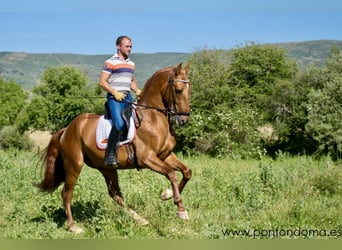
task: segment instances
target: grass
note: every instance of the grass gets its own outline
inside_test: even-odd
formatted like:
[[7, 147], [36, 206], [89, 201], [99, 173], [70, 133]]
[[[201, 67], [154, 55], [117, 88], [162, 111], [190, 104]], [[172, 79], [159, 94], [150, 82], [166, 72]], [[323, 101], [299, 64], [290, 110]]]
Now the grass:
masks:
[[[75, 221], [86, 231], [78, 236], [66, 231], [66, 219], [60, 195], [61, 187], [55, 192], [47, 195], [40, 193], [31, 184], [40, 180], [40, 171], [38, 158], [31, 152], [0, 151], [0, 173], [2, 177], [0, 188], [2, 212], [0, 214], [0, 239], [66, 239], [70, 238], [91, 239], [197, 239], [258, 238], [342, 238], [342, 178], [341, 165], [326, 158], [317, 161], [309, 157], [291, 157], [281, 154], [276, 161], [268, 158], [260, 160], [243, 160], [215, 159], [203, 156], [185, 158], [182, 160], [192, 168], [193, 176], [183, 192], [183, 199], [190, 216], [190, 221], [182, 221], [175, 216], [176, 208], [172, 201], [161, 201], [159, 197], [162, 191], [170, 186], [164, 177], [148, 170], [138, 171], [133, 170], [119, 171], [120, 184], [126, 203], [133, 207], [142, 216], [150, 222], [147, 226], [139, 226], [129, 213], [114, 203], [107, 194], [105, 183], [99, 172], [85, 166], [75, 188], [72, 208]], [[298, 232], [295, 236], [288, 233]], [[333, 235], [332, 230], [337, 231]]]

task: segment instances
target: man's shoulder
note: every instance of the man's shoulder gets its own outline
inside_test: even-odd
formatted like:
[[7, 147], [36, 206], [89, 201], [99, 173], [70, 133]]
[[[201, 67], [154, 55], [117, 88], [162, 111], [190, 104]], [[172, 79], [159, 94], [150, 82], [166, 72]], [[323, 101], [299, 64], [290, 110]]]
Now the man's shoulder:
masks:
[[104, 61], [107, 62], [121, 61], [119, 56], [116, 54], [113, 55], [109, 58]]
[[[116, 64], [121, 64], [123, 63], [123, 59], [117, 54], [115, 54], [109, 58], [105, 61], [105, 63]], [[129, 58], [127, 58], [126, 63], [130, 64], [131, 65], [135, 65], [135, 63]]]

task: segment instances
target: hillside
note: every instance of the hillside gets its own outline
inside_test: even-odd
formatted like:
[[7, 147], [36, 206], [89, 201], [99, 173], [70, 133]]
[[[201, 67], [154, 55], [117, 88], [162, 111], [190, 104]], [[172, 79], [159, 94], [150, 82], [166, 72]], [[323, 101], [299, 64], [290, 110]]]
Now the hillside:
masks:
[[317, 66], [321, 66], [323, 65], [331, 50], [331, 48], [336, 47], [342, 51], [342, 41], [326, 40], [322, 40], [318, 41], [310, 41], [291, 43], [285, 43], [275, 44], [287, 49], [290, 57], [297, 61], [297, 63], [300, 67], [304, 67], [310, 64], [313, 64]]
[[[66, 54], [40, 54], [22, 53], [0, 52], [0, 77], [6, 80], [13, 79], [26, 90], [31, 90], [34, 86], [39, 84], [42, 72], [48, 67], [62, 65], [71, 66], [79, 69], [87, 76], [90, 84], [94, 84], [98, 80], [103, 62], [111, 55], [88, 55]], [[292, 43], [281, 43], [276, 45], [286, 48], [290, 57], [297, 61], [299, 67], [304, 67], [311, 63], [317, 66], [321, 66], [324, 62], [333, 46], [339, 47], [342, 51], [342, 41], [320, 40], [322, 41], [311, 41]], [[157, 53], [151, 54], [133, 53], [131, 57], [136, 64], [136, 77], [139, 85], [143, 86], [146, 80], [157, 70], [164, 67], [177, 64], [180, 62], [185, 62], [189, 58], [190, 54], [182, 53]]]
[[[49, 67], [62, 65], [74, 67], [78, 69], [86, 75], [90, 84], [97, 82], [99, 78], [103, 63], [103, 62], [112, 55], [88, 55], [66, 54], [38, 54], [22, 53], [0, 52], [0, 77], [7, 80], [12, 79], [22, 86], [26, 90], [31, 90], [34, 86], [39, 84], [42, 73]], [[142, 86], [149, 77], [158, 69], [168, 66], [177, 64], [180, 62], [185, 61], [188, 54], [178, 53], [157, 53], [155, 54], [132, 54], [131, 58], [136, 64], [136, 77], [139, 85]]]

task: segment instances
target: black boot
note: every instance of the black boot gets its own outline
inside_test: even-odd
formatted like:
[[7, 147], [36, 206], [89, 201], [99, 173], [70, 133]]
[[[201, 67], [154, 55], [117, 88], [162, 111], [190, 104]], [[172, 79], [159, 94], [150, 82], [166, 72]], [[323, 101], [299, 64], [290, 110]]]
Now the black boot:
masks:
[[107, 147], [105, 156], [104, 165], [108, 166], [116, 166], [120, 163], [117, 160], [116, 156], [117, 150], [117, 144], [119, 137], [119, 133], [116, 128], [115, 125], [113, 125], [108, 139]]

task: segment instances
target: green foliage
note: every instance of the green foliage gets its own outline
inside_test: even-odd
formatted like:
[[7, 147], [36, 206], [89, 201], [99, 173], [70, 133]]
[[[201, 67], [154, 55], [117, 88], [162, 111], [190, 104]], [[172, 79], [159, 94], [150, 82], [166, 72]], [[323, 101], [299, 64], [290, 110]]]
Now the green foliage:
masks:
[[9, 149], [14, 148], [24, 150], [28, 150], [32, 148], [33, 144], [29, 137], [27, 133], [22, 133], [14, 126], [4, 126], [0, 131], [0, 148], [3, 149]]
[[4, 81], [1, 77], [0, 79], [0, 128], [7, 125], [13, 125], [18, 115], [24, 106], [27, 98], [27, 95], [20, 86], [13, 81]]
[[94, 111], [95, 104], [98, 100], [92, 101], [93, 98], [97, 99], [97, 96], [100, 96], [98, 92], [93, 88], [86, 87], [86, 77], [79, 71], [73, 68], [67, 67], [48, 68], [43, 74], [42, 79], [42, 84], [34, 88], [33, 92], [35, 95], [30, 104], [19, 119], [19, 128], [28, 127], [45, 130], [55, 131], [68, 125], [71, 121], [74, 118], [81, 113], [90, 112]]
[[201, 51], [193, 55], [190, 59], [192, 64], [189, 76], [193, 85], [191, 105], [193, 111], [189, 127], [182, 132], [178, 142], [180, 144], [178, 148], [184, 152], [188, 148], [192, 151], [204, 152], [214, 156], [230, 155], [239, 158], [260, 157], [265, 153], [257, 129], [261, 124], [270, 122], [286, 129], [285, 122], [289, 119], [289, 115], [294, 108], [292, 102], [295, 91], [292, 80], [297, 72], [296, 64], [285, 56], [285, 50], [275, 46], [251, 44], [231, 51]]
[[308, 122], [306, 125], [307, 133], [317, 142], [319, 153], [330, 153], [334, 158], [342, 158], [342, 76], [330, 82], [324, 84], [324, 88], [321, 90], [314, 90], [309, 94], [308, 107]]
[[[66, 230], [66, 218], [61, 199], [61, 187], [52, 194], [39, 193], [31, 184], [40, 180], [39, 157], [33, 153], [10, 150], [6, 151], [0, 150], [0, 173], [2, 177], [0, 205], [2, 209], [0, 216], [0, 234], [2, 239], [215, 239], [290, 238], [341, 239], [342, 234], [334, 236], [327, 234], [332, 230], [338, 230], [342, 233], [342, 222], [341, 213], [342, 205], [341, 166], [327, 157], [317, 160], [310, 157], [290, 157], [284, 154], [273, 160], [266, 157], [260, 160], [234, 160], [227, 158], [219, 159], [206, 156], [189, 157], [181, 159], [193, 169], [193, 175], [182, 193], [182, 198], [191, 218], [187, 222], [176, 218], [176, 207], [171, 200], [163, 202], [159, 198], [162, 190], [170, 187], [170, 182], [163, 176], [147, 170], [137, 171], [133, 170], [119, 171], [121, 190], [128, 206], [132, 207], [150, 223], [145, 226], [138, 225], [125, 209], [120, 208], [109, 196], [101, 173], [85, 165], [75, 187], [72, 208], [77, 225], [84, 229], [84, 234], [74, 235]], [[315, 230], [327, 230], [325, 235], [288, 235], [253, 236], [253, 230]], [[251, 235], [225, 235], [224, 230], [250, 230]]]
[[322, 194], [325, 195], [331, 195], [331, 196], [342, 193], [342, 170], [335, 166], [329, 166], [326, 170], [314, 176], [311, 181], [314, 188]]
[[230, 52], [217, 50], [213, 51], [208, 51], [204, 50], [193, 54], [190, 59], [191, 63], [189, 78], [191, 80], [192, 84], [191, 105], [193, 110], [204, 111], [210, 111], [215, 108], [222, 105], [223, 107], [229, 100], [230, 87], [228, 83], [229, 75], [228, 69], [230, 61]]
[[49, 107], [49, 103], [46, 99], [46, 98], [38, 96], [35, 96], [31, 101], [18, 116], [17, 121], [18, 127], [20, 131], [26, 131], [30, 128], [33, 128], [39, 130], [48, 130], [49, 128], [49, 111], [50, 113]]
[[247, 104], [255, 106], [260, 110], [263, 110], [266, 105], [271, 101], [270, 98], [276, 89], [275, 86], [280, 80], [282, 85], [293, 78], [297, 71], [294, 61], [287, 59], [285, 54], [285, 50], [275, 46], [267, 45], [255, 45], [251, 44], [239, 49], [234, 50], [233, 57], [233, 61], [230, 68], [231, 74], [230, 82], [234, 87], [234, 92], [237, 105], [238, 104]]
[[235, 110], [231, 110], [213, 111], [213, 113], [195, 113], [191, 115], [191, 121], [189, 125], [184, 128], [178, 129], [177, 132], [178, 143], [177, 150], [191, 154], [198, 152], [210, 155], [214, 157], [223, 157], [228, 156], [236, 159], [245, 158], [259, 158], [264, 156], [265, 152], [260, 146], [260, 134], [254, 129], [258, 126], [256, 118], [258, 113], [250, 109], [237, 109]]
[[342, 54], [339, 49], [333, 48], [324, 68], [321, 71], [324, 76], [320, 78], [319, 84], [319, 88], [313, 88], [308, 95], [308, 99], [306, 107], [308, 111], [307, 118], [308, 116], [308, 121], [306, 125], [306, 132], [315, 142], [317, 146], [317, 155], [330, 154], [332, 157], [337, 159], [342, 157], [342, 79]]

